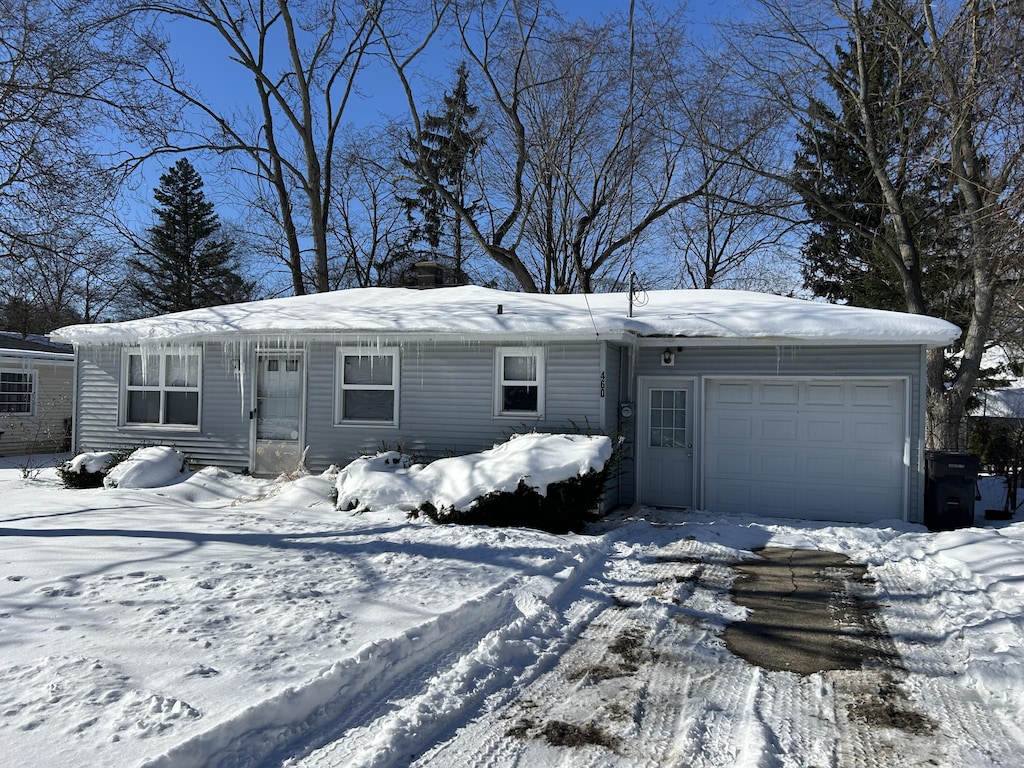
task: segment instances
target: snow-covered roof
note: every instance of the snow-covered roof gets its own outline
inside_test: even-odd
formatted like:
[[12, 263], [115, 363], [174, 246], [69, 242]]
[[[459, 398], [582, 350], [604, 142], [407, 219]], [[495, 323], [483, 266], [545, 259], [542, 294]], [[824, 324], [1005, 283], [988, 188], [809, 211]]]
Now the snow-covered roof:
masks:
[[1000, 418], [1024, 419], [1024, 389], [1017, 387], [984, 390], [978, 391], [980, 405], [973, 410], [973, 415]]
[[551, 295], [508, 292], [474, 286], [431, 289], [363, 288], [213, 307], [118, 323], [68, 326], [53, 333], [53, 338], [77, 344], [181, 343], [200, 339], [331, 334], [371, 336], [397, 335], [414, 338], [452, 336], [466, 339], [509, 336], [516, 338], [662, 336], [701, 339], [778, 341], [784, 343], [823, 343], [922, 344], [932, 348], [947, 345], [959, 336], [959, 329], [945, 321], [923, 316], [829, 304], [752, 292], [723, 290], [678, 290], [645, 292], [636, 297], [631, 318], [627, 293]]

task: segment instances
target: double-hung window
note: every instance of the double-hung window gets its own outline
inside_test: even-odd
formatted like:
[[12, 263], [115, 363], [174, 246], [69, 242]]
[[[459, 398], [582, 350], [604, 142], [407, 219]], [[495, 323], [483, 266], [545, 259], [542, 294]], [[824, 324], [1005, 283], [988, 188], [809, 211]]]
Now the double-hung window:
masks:
[[0, 370], [0, 413], [31, 415], [33, 410], [35, 383], [35, 376], [32, 371], [24, 370]]
[[517, 417], [524, 416], [543, 417], [544, 405], [544, 357], [542, 348], [498, 348], [496, 352], [495, 369], [495, 412], [497, 416]]
[[335, 422], [341, 424], [373, 424], [397, 426], [399, 401], [399, 359], [397, 350], [370, 350], [355, 348], [339, 348], [337, 362], [337, 376], [338, 386]]
[[199, 426], [199, 414], [200, 356], [196, 350], [179, 352], [153, 353], [130, 352], [126, 357], [124, 419], [127, 425]]

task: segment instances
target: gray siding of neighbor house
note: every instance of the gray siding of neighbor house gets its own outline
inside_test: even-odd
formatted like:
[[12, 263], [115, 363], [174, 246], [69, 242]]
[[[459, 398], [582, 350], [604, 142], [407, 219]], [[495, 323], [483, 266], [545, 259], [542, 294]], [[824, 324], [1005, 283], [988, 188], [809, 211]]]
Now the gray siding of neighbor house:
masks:
[[363, 454], [396, 448], [428, 459], [485, 450], [516, 432], [531, 431], [600, 432], [604, 407], [600, 395], [600, 345], [596, 343], [545, 344], [545, 404], [543, 420], [494, 417], [494, 384], [495, 348], [515, 345], [434, 343], [403, 344], [400, 348], [400, 410], [398, 427], [335, 425], [336, 361], [337, 345], [319, 342], [309, 345], [308, 364], [306, 443], [310, 446], [306, 465], [317, 470], [332, 463], [343, 464]]
[[[707, 377], [734, 376], [770, 378], [836, 376], [861, 378], [884, 377], [908, 377], [910, 435], [924, 435], [924, 392], [923, 369], [926, 349], [916, 346], [802, 346], [780, 345], [764, 347], [720, 346], [697, 347], [687, 346], [676, 352], [674, 366], [662, 366], [661, 354], [665, 347], [646, 347], [638, 350], [636, 375], [646, 377], [668, 376], [696, 378], [698, 385], [695, 389], [697, 418], [701, 419], [700, 380]], [[910, 474], [908, 486], [910, 521], [919, 523], [923, 518], [923, 466], [922, 447], [919, 441], [912, 441], [910, 448]], [[623, 487], [623, 503], [635, 501], [635, 481]], [[635, 455], [635, 433], [630, 436], [630, 455]], [[670, 341], [665, 346], [677, 349]]]
[[0, 427], [3, 431], [0, 441], [0, 456], [22, 455], [32, 453], [52, 453], [67, 450], [66, 432], [72, 416], [72, 389], [73, 367], [67, 363], [59, 365], [43, 360], [28, 360], [24, 358], [14, 358], [9, 363], [0, 358], [0, 367], [16, 370], [34, 371], [36, 392], [33, 414], [0, 413]]
[[222, 344], [202, 344], [202, 376], [199, 430], [150, 426], [119, 426], [119, 407], [123, 348], [115, 346], [93, 346], [80, 348], [76, 357], [77, 375], [75, 446], [76, 451], [97, 451], [156, 444], [170, 445], [181, 451], [193, 464], [216, 464], [230, 470], [245, 470], [249, 464], [249, 427], [247, 408], [243, 408], [237, 373], [233, 368], [233, 355], [226, 355]]

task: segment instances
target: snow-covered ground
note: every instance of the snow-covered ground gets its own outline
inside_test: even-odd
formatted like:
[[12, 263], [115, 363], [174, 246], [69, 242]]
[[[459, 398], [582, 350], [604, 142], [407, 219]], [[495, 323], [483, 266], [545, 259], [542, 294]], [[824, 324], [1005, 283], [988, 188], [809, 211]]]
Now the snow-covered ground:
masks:
[[[982, 527], [936, 534], [894, 520], [866, 527], [645, 510], [600, 522], [586, 535], [559, 536], [528, 530], [440, 526], [389, 507], [358, 514], [338, 511], [331, 500], [335, 478], [313, 476], [278, 484], [207, 469], [160, 489], [63, 490], [50, 468], [27, 480], [9, 460], [0, 481], [0, 760], [16, 766], [407, 766], [852, 766], [1021, 766], [1024, 756], [1024, 523], [981, 521]], [[766, 545], [831, 549], [869, 566], [867, 590], [878, 604], [903, 663], [899, 668], [800, 675], [762, 670], [728, 653], [719, 636], [723, 626], [744, 614], [729, 598], [733, 562]]]

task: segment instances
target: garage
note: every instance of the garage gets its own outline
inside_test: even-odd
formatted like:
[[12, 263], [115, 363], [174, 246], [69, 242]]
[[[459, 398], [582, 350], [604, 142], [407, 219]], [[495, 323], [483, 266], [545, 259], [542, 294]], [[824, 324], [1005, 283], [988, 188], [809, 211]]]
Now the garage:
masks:
[[706, 379], [704, 394], [704, 507], [716, 513], [741, 513], [852, 522], [869, 522], [891, 517], [904, 518], [908, 477], [909, 428], [906, 379], [860, 379], [844, 378], [801, 379]]

